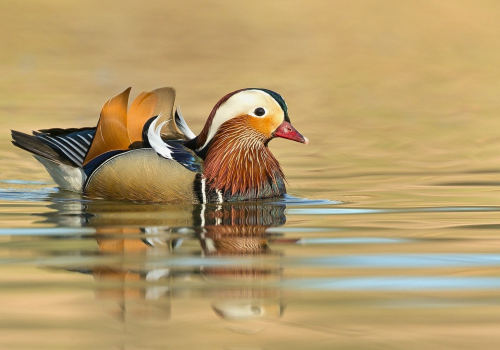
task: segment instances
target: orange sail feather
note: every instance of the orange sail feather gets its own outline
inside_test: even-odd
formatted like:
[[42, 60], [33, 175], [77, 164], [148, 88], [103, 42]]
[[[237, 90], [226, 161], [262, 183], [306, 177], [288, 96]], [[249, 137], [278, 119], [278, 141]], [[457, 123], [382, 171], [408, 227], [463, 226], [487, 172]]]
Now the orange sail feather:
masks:
[[151, 92], [142, 92], [132, 103], [129, 110], [127, 118], [127, 128], [131, 142], [142, 141], [142, 133], [144, 125], [150, 118], [154, 116], [155, 108], [158, 102], [158, 96]]
[[144, 125], [150, 118], [162, 114], [161, 121], [171, 121], [164, 127], [168, 130], [167, 135], [176, 136], [173, 138], [184, 138], [184, 135], [177, 129], [173, 121], [173, 111], [175, 99], [175, 89], [168, 87], [164, 87], [148, 92], [142, 92], [132, 103], [127, 113], [128, 100], [131, 88], [129, 88], [120, 94], [107, 101], [104, 105], [102, 109], [100, 118], [92, 144], [86, 157], [84, 163], [85, 164], [101, 154], [111, 151], [128, 149], [131, 144], [142, 141], [142, 134]]
[[84, 165], [96, 157], [102, 154], [110, 151], [127, 149], [131, 143], [127, 129], [127, 114], [128, 100], [131, 88], [128, 88], [123, 92], [107, 101], [103, 106], [95, 135], [89, 150], [85, 158]]

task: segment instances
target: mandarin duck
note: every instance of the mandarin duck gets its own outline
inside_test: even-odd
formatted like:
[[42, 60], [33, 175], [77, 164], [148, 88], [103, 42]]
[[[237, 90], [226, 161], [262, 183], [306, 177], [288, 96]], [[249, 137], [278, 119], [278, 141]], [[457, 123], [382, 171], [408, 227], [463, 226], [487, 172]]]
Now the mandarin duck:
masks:
[[96, 127], [73, 129], [47, 129], [34, 132], [30, 135], [12, 130], [13, 145], [30, 152], [43, 165], [61, 189], [79, 192], [90, 198], [158, 203], [216, 203], [252, 200], [284, 196], [286, 192], [285, 177], [279, 163], [267, 147], [271, 139], [279, 137], [307, 144], [308, 140], [291, 125], [285, 100], [277, 93], [268, 89], [252, 88], [242, 89], [227, 94], [217, 102], [201, 132], [196, 136], [187, 125], [178, 107], [174, 109], [175, 93], [174, 88], [162, 88], [140, 94], [133, 102], [127, 112], [130, 87], [104, 104]]

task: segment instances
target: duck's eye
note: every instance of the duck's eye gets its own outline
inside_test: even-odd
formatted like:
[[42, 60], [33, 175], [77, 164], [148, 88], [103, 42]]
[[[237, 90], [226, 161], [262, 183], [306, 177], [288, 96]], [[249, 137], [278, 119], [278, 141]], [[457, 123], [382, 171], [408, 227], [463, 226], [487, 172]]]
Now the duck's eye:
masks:
[[266, 112], [266, 111], [263, 107], [259, 107], [255, 109], [254, 112], [255, 115], [260, 117], [264, 115]]

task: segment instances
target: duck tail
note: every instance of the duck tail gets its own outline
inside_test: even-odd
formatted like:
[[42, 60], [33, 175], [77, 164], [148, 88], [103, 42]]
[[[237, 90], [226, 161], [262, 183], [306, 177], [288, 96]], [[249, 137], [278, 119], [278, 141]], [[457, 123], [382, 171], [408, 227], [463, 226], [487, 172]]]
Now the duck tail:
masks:
[[[48, 134], [36, 133], [32, 136], [18, 131], [12, 130], [13, 145], [31, 153], [47, 170], [55, 182], [63, 189], [75, 192], [81, 192], [86, 178], [80, 163], [75, 159], [69, 158], [67, 153], [68, 141], [59, 139], [60, 147], [55, 143], [56, 139], [49, 138]], [[66, 144], [61, 143], [66, 141]], [[53, 131], [57, 131], [55, 128]]]
[[29, 152], [36, 156], [38, 156], [56, 163], [59, 164], [73, 165], [70, 160], [65, 157], [59, 152], [54, 149], [41, 139], [33, 135], [29, 135], [15, 130], [11, 130], [12, 140], [13, 145]]

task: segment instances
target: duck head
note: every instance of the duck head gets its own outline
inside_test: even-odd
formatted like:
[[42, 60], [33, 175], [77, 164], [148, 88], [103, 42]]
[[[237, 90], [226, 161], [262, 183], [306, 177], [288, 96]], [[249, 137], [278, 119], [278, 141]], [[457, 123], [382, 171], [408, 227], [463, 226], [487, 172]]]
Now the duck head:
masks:
[[228, 127], [226, 123], [235, 120], [231, 124], [245, 124], [245, 128], [253, 130], [256, 138], [269, 142], [272, 138], [279, 137], [303, 143], [308, 145], [308, 139], [301, 135], [291, 124], [288, 114], [288, 108], [283, 98], [277, 93], [272, 90], [252, 88], [237, 90], [230, 93], [221, 98], [214, 107], [201, 133], [194, 139], [198, 152], [202, 152], [207, 149], [210, 143], [218, 133]]
[[278, 162], [267, 147], [269, 141], [277, 137], [308, 144], [308, 139], [303, 136], [291, 125], [286, 104], [283, 98], [273, 90], [250, 88], [235, 91], [223, 97], [214, 107], [201, 133], [185, 145], [195, 150], [205, 161], [204, 174], [207, 184], [213, 192], [225, 201], [232, 200], [243, 200], [283, 196], [286, 192], [284, 175]]

